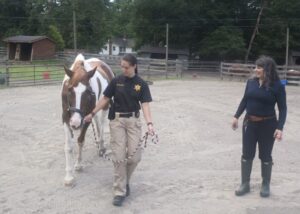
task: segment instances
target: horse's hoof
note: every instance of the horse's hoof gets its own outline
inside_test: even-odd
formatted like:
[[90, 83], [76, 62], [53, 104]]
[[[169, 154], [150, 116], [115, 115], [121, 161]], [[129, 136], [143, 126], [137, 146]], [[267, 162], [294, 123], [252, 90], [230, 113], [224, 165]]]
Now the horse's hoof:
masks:
[[106, 152], [106, 149], [100, 149], [99, 152], [99, 156], [102, 157], [103, 157]]
[[71, 187], [75, 185], [75, 181], [74, 177], [69, 177], [71, 178], [65, 178], [64, 181], [64, 185], [68, 187]]
[[82, 171], [83, 171], [83, 166], [81, 165], [76, 165], [75, 167], [74, 165], [75, 171], [79, 172]]

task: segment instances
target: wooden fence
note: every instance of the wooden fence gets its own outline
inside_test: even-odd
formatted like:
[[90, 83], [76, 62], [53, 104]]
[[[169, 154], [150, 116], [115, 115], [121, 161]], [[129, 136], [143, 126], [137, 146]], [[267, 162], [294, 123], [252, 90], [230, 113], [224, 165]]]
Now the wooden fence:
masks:
[[[168, 63], [164, 60], [144, 58], [138, 58], [138, 73], [147, 80], [154, 78], [182, 78], [183, 75], [199, 73], [220, 73], [221, 79], [228, 78], [237, 78], [243, 81], [253, 75], [254, 64], [222, 63], [218, 62], [202, 61], [172, 60], [168, 60]], [[0, 64], [0, 87], [9, 87], [34, 85], [57, 84], [61, 84], [64, 74], [63, 65], [69, 67], [73, 62], [77, 54], [71, 53], [57, 53], [57, 60], [38, 61], [23, 63], [25, 62], [12, 62], [6, 61]], [[278, 66], [278, 69], [281, 79], [286, 80], [289, 85], [300, 85], [300, 66]], [[105, 56], [97, 54], [84, 53], [85, 58], [99, 58], [108, 64], [116, 74], [120, 74], [121, 70], [120, 66], [121, 56]]]
[[[253, 64], [248, 64], [228, 63], [221, 63], [220, 68], [220, 75], [221, 79], [224, 79], [225, 77], [230, 78], [237, 78], [243, 80], [244, 80], [254, 75], [253, 69], [254, 71], [255, 65]], [[286, 80], [288, 85], [300, 85], [300, 66], [277, 66], [278, 72], [281, 80]]]
[[[237, 78], [243, 81], [253, 75], [254, 64], [223, 63], [215, 62], [192, 61], [180, 60], [169, 60], [167, 64], [166, 64], [165, 60], [161, 60], [145, 58], [138, 58], [139, 65], [138, 63], [139, 74], [148, 80], [154, 78], [180, 78], [185, 74], [191, 73], [194, 74], [198, 72], [204, 73], [207, 72], [220, 73], [221, 79], [228, 78]], [[76, 54], [62, 54], [58, 56], [58, 60], [49, 61], [36, 61], [33, 63], [15, 62], [11, 63], [6, 60], [5, 64], [0, 65], [0, 87], [8, 87], [51, 84], [60, 84], [64, 76], [64, 72], [63, 65], [69, 67], [74, 60]], [[279, 75], [282, 80], [287, 80], [287, 83], [291, 85], [300, 85], [300, 66], [278, 66]], [[118, 56], [103, 56], [96, 54], [88, 54], [84, 53], [85, 57], [88, 58], [94, 57], [99, 58], [106, 62], [116, 74], [121, 73], [120, 62], [122, 57]]]
[[[12, 87], [21, 86], [41, 85], [50, 84], [59, 84], [62, 82], [64, 75], [64, 65], [68, 67], [73, 63], [76, 54], [63, 54], [58, 56], [58, 60], [53, 60], [50, 64], [49, 60], [47, 61], [21, 62], [11, 62], [7, 61], [1, 64], [0, 65], [0, 86]], [[139, 74], [147, 79], [156, 78], [167, 78], [172, 77], [181, 78], [182, 74], [186, 69], [186, 64], [184, 61], [176, 60], [169, 60], [167, 64], [166, 64], [165, 60], [161, 60], [145, 58], [138, 58], [138, 70]], [[91, 58], [93, 57], [101, 59], [109, 65], [116, 74], [121, 74], [121, 69], [120, 64], [121, 60], [121, 56], [101, 56], [97, 54], [83, 54], [87, 58]]]

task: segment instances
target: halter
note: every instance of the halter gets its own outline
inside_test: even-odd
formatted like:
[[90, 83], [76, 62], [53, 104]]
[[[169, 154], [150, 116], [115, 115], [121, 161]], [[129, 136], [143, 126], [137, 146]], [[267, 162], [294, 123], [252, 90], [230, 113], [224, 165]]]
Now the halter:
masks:
[[[79, 109], [75, 107], [73, 107], [70, 105], [69, 96], [67, 96], [67, 100], [68, 106], [67, 111], [71, 114], [76, 112], [80, 114], [81, 118], [81, 120], [79, 128], [83, 128], [81, 127], [85, 124], [83, 120], [85, 116], [81, 109]], [[95, 97], [96, 99], [96, 96], [94, 92], [91, 87], [92, 86], [87, 86], [86, 92], [87, 90], [90, 94], [91, 95]]]

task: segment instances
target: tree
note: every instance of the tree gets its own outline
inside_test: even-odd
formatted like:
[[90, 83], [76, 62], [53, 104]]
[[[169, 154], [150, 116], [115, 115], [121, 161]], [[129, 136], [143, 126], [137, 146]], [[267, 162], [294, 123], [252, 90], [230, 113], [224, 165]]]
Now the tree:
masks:
[[287, 26], [290, 28], [290, 50], [300, 50], [300, 1], [296, 0], [291, 0], [287, 1], [283, 0], [271, 0], [265, 10], [264, 14], [265, 14], [262, 18], [260, 26], [260, 30], [254, 43], [253, 42], [252, 54], [249, 54], [253, 59], [262, 54], [269, 55], [273, 56], [276, 60], [278, 64], [285, 64], [286, 33]]
[[[110, 7], [106, 19], [107, 20], [109, 21], [110, 25], [110, 27], [108, 30], [108, 34], [109, 38], [116, 37], [132, 38], [134, 37], [133, 28], [131, 20], [133, 16], [133, 9], [134, 3], [133, 5], [134, 0], [115, 0], [114, 2], [110, 4]], [[108, 20], [108, 16], [110, 19]]]
[[55, 41], [57, 49], [58, 50], [63, 50], [65, 45], [64, 42], [64, 41], [61, 35], [56, 26], [52, 25], [50, 25], [49, 28], [48, 36]]
[[29, 16], [26, 10], [26, 0], [0, 0], [0, 23], [1, 27], [0, 38], [3, 38], [8, 36], [12, 36], [16, 34], [23, 34], [26, 30], [27, 19], [25, 17]]
[[232, 60], [241, 59], [244, 53], [246, 52], [245, 45], [242, 33], [238, 28], [225, 26], [221, 26], [214, 31], [207, 35], [201, 42], [201, 48], [199, 52], [202, 59], [217, 60], [215, 59], [222, 60]]
[[267, 0], [262, 0], [262, 1], [259, 13], [258, 15], [256, 24], [251, 37], [248, 47], [245, 58], [245, 63], [248, 63], [248, 60], [249, 54], [251, 50], [253, 42], [258, 31], [258, 29], [260, 21], [263, 11], [266, 6], [267, 2]]

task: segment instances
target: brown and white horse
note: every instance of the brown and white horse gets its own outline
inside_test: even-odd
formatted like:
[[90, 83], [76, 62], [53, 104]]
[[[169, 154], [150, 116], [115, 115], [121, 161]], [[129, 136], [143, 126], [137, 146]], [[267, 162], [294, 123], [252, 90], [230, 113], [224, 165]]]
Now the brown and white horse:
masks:
[[[92, 111], [95, 106], [97, 101], [103, 96], [103, 92], [111, 80], [114, 76], [113, 72], [107, 64], [97, 58], [93, 58], [86, 60], [82, 54], [79, 53], [70, 69], [65, 67], [65, 76], [62, 87], [62, 117], [65, 135], [65, 145], [66, 169], [66, 174], [64, 179], [65, 185], [72, 185], [74, 181], [73, 168], [78, 171], [82, 169], [82, 150], [84, 143], [85, 136], [89, 123], [84, 123], [83, 118]], [[104, 125], [107, 120], [108, 107], [94, 115], [93, 121], [92, 121], [96, 128], [95, 131], [97, 147], [100, 155], [105, 153], [103, 133], [104, 133]], [[77, 136], [78, 150], [78, 155], [75, 166], [73, 160], [73, 151], [75, 144], [75, 135]]]

